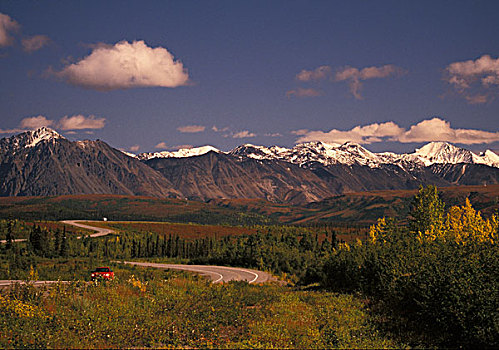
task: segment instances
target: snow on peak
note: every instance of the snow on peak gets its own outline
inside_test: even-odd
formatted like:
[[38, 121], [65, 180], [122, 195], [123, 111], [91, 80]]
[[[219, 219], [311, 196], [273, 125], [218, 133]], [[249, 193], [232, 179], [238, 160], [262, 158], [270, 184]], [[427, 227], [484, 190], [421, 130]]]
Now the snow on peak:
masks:
[[445, 142], [432, 142], [409, 154], [398, 154], [390, 152], [374, 153], [360, 145], [352, 142], [347, 142], [343, 144], [336, 144], [317, 141], [298, 144], [290, 149], [277, 146], [268, 147], [249, 144], [242, 145], [228, 152], [232, 155], [257, 159], [280, 160], [302, 166], [316, 162], [325, 165], [341, 164], [350, 166], [356, 164], [375, 168], [385, 164], [393, 164], [401, 167], [428, 166], [438, 163], [454, 164], [461, 163], [483, 164], [499, 168], [499, 155], [489, 150], [479, 155], [470, 151]]
[[412, 155], [419, 160], [426, 166], [443, 163], [447, 164], [468, 163], [475, 163], [474, 161], [477, 156], [471, 151], [458, 147], [446, 142], [431, 142], [416, 150]]
[[15, 151], [19, 149], [26, 148], [30, 148], [34, 147], [38, 144], [43, 141], [52, 141], [59, 139], [63, 139], [65, 138], [55, 131], [46, 127], [42, 127], [37, 129], [24, 132], [1, 140], [0, 150], [6, 150]]
[[60, 134], [53, 130], [49, 128], [43, 127], [40, 128], [32, 131], [28, 131], [25, 133], [27, 137], [25, 141], [30, 141], [25, 144], [25, 147], [32, 147], [36, 146], [39, 142], [47, 140], [50, 141], [57, 139], [63, 138]]
[[204, 146], [195, 148], [183, 148], [176, 151], [166, 151], [145, 153], [139, 154], [137, 157], [141, 160], [148, 160], [154, 158], [183, 158], [188, 157], [199, 156], [207, 153], [211, 151], [218, 153], [221, 151], [212, 146], [206, 145], [208, 146]]

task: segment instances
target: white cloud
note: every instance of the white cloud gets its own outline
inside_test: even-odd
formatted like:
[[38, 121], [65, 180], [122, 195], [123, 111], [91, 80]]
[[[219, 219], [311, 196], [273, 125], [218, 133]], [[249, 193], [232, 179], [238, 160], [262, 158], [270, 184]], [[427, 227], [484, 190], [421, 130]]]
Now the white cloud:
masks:
[[219, 128], [215, 126], [214, 125], [211, 129], [213, 130], [211, 131], [218, 132], [225, 132], [229, 130], [229, 127]]
[[140, 148], [140, 146], [138, 145], [133, 145], [135, 146], [132, 146], [128, 149], [132, 152], [137, 152]]
[[156, 149], [167, 149], [169, 148], [167, 144], [165, 142], [161, 142], [156, 145], [155, 146]]
[[298, 130], [292, 133], [300, 136], [296, 142], [320, 141], [336, 143], [342, 143], [350, 141], [362, 144], [368, 144], [376, 142], [393, 141], [404, 143], [420, 142], [443, 141], [462, 144], [479, 144], [490, 143], [499, 141], [499, 132], [493, 132], [471, 129], [453, 129], [448, 121], [435, 117], [435, 118], [424, 120], [412, 126], [407, 130], [393, 122], [375, 123], [363, 126], [357, 126], [349, 130], [344, 131], [333, 129], [328, 132], [303, 130]]
[[349, 130], [344, 131], [333, 129], [328, 132], [318, 131], [298, 130], [293, 133], [301, 136], [298, 140], [298, 142], [316, 141], [320, 141], [336, 143], [343, 143], [349, 141], [358, 143], [367, 144], [374, 142], [379, 142], [383, 138], [390, 137], [394, 137], [401, 134], [404, 130], [393, 122], [387, 122], [385, 123], [375, 123], [364, 126], [357, 126]]
[[310, 81], [316, 81], [325, 79], [330, 77], [331, 75], [331, 67], [329, 66], [321, 66], [313, 70], [303, 70], [299, 73], [297, 74], [296, 78], [297, 80], [305, 82]]
[[57, 126], [63, 130], [72, 130], [93, 129], [102, 129], [105, 125], [105, 118], [98, 118], [92, 115], [88, 117], [81, 115], [75, 115], [70, 117], [66, 116], [60, 119]]
[[448, 121], [443, 120], [439, 118], [434, 118], [429, 120], [425, 120], [417, 124], [410, 127], [410, 129], [400, 136], [396, 141], [403, 142], [415, 142], [444, 141], [465, 144], [475, 144], [490, 143], [499, 141], [499, 132], [492, 132], [473, 129], [453, 129]]
[[[477, 59], [451, 63], [446, 67], [444, 79], [455, 88], [458, 93], [462, 94], [469, 103], [474, 104], [486, 103], [492, 98], [494, 93], [491, 89], [499, 87], [499, 58], [495, 59], [488, 55], [484, 55]], [[479, 92], [476, 92], [477, 88]]]
[[177, 130], [183, 133], [197, 133], [205, 131], [205, 126], [197, 125], [189, 125], [187, 126], [182, 126], [177, 128]]
[[268, 133], [264, 135], [267, 137], [280, 137], [284, 136], [280, 133]]
[[130, 43], [126, 41], [121, 41], [114, 45], [97, 45], [89, 55], [78, 62], [67, 66], [59, 72], [50, 72], [72, 84], [93, 90], [104, 91], [141, 87], [175, 87], [187, 85], [189, 81], [188, 73], [180, 61], [175, 61], [173, 55], [164, 48], [160, 47], [152, 48], [147, 46], [144, 41], [134, 41]]
[[24, 129], [37, 129], [41, 127], [49, 127], [53, 125], [55, 121], [51, 120], [50, 120], [45, 117], [41, 115], [34, 117], [28, 117], [21, 120], [20, 127]]
[[300, 97], [314, 97], [321, 96], [322, 92], [318, 90], [311, 88], [298, 88], [294, 90], [290, 90], [286, 92], [286, 96], [289, 98], [293, 96]]
[[44, 35], [35, 35], [35, 36], [24, 38], [22, 40], [22, 45], [25, 52], [31, 53], [41, 49], [49, 43], [50, 43], [50, 39], [48, 36]]
[[356, 99], [362, 99], [360, 92], [363, 85], [361, 81], [377, 78], [386, 78], [392, 76], [397, 76], [403, 74], [404, 70], [396, 66], [392, 65], [386, 65], [378, 67], [373, 66], [360, 69], [348, 66], [337, 71], [335, 75], [335, 80], [339, 82], [342, 81], [347, 81], [349, 85], [350, 91]]
[[233, 139], [234, 138], [250, 138], [258, 136], [254, 133], [247, 131], [249, 130], [244, 130], [239, 132], [238, 132], [231, 135]]
[[4, 47], [6, 46], [13, 45], [12, 44], [14, 40], [12, 36], [11, 37], [12, 32], [17, 32], [15, 31], [19, 30], [20, 26], [16, 21], [12, 19], [7, 15], [0, 13], [0, 47]]

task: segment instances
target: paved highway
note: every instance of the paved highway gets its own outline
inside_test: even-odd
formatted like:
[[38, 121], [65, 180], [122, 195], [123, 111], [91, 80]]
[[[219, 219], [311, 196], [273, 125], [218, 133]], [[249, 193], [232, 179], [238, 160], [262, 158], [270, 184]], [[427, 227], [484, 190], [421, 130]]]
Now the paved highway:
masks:
[[[265, 272], [249, 269], [232, 267], [218, 266], [196, 265], [166, 264], [142, 262], [138, 262], [124, 261], [125, 264], [147, 267], [166, 269], [180, 270], [194, 272], [210, 278], [213, 283], [220, 283], [234, 280], [237, 281], [246, 281], [249, 283], [261, 283], [276, 280], [273, 276]], [[99, 237], [114, 233], [115, 231], [111, 229], [92, 226], [84, 220], [64, 220], [62, 223], [96, 231], [98, 232], [88, 235], [91, 237]], [[0, 281], [0, 287], [14, 283], [18, 281]], [[43, 284], [54, 283], [57, 281], [38, 281], [34, 284]], [[5, 243], [5, 241], [0, 242]]]
[[197, 265], [166, 264], [142, 262], [134, 262], [126, 261], [123, 263], [132, 265], [164, 269], [180, 270], [194, 272], [198, 273], [211, 279], [213, 283], [219, 283], [231, 281], [246, 281], [249, 283], [264, 283], [264, 282], [276, 280], [273, 276], [265, 272], [243, 268], [219, 266]]
[[[114, 230], [110, 229], [92, 226], [87, 225], [82, 223], [82, 222], [86, 222], [86, 220], [65, 220], [60, 222], [62, 222], [62, 223], [74, 226], [91, 230], [97, 231], [98, 232], [88, 235], [91, 237], [98, 237], [103, 236], [114, 233]], [[16, 239], [12, 241], [15, 242], [22, 242], [28, 240], [26, 239]], [[0, 240], [0, 243], [6, 243], [6, 240]], [[83, 237], [79, 236], [78, 235], [77, 239], [81, 239]]]
[[[211, 279], [213, 283], [218, 283], [227, 282], [232, 280], [239, 281], [246, 281], [249, 283], [261, 283], [269, 281], [276, 280], [273, 276], [265, 272], [249, 269], [220, 266], [194, 265], [166, 264], [124, 261], [125, 264], [148, 267], [165, 269], [182, 270], [198, 273]], [[87, 222], [83, 225], [84, 220], [64, 220], [63, 223], [83, 228], [98, 231], [95, 233], [90, 235], [90, 237], [96, 237], [103, 236], [114, 233], [114, 230], [110, 229], [92, 226]]]
[[[65, 220], [60, 222], [62, 222], [62, 223], [74, 226], [91, 230], [97, 231], [98, 232], [88, 235], [91, 237], [98, 237], [103, 236], [114, 233], [115, 231], [111, 229], [92, 226], [91, 226], [87, 224], [83, 224], [82, 222], [86, 222], [86, 220]], [[76, 238], [80, 238], [82, 237], [78, 237]]]

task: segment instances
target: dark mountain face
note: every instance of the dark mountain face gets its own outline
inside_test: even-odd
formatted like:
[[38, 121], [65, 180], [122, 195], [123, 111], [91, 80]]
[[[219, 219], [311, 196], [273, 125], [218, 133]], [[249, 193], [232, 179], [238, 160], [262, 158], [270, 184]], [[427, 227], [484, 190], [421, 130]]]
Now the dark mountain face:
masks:
[[495, 168], [480, 164], [465, 164], [462, 163], [458, 164], [435, 164], [429, 167], [432, 173], [449, 183], [453, 185], [488, 185], [499, 184], [499, 168]]
[[[417, 188], [420, 184], [432, 184], [442, 187], [454, 185], [487, 185], [499, 183], [499, 168], [480, 164], [435, 164], [428, 166], [404, 159], [396, 161], [401, 166], [387, 162], [383, 163], [363, 162], [362, 159], [375, 159], [374, 155], [358, 147], [337, 148], [338, 159], [357, 159], [349, 164], [324, 162], [324, 154], [310, 152], [299, 148], [291, 153], [268, 158], [268, 152], [254, 146], [239, 147], [237, 152], [224, 153], [211, 151], [202, 155], [178, 158], [155, 158], [141, 161], [113, 148], [101, 141], [83, 141], [71, 142], [50, 129], [43, 128], [0, 140], [0, 196], [34, 196], [76, 194], [115, 194], [186, 198], [198, 200], [248, 198], [259, 198], [280, 203], [305, 204], [343, 193], [393, 189], [400, 190]], [[297, 157], [301, 160], [296, 163], [291, 162]], [[350, 149], [361, 151], [351, 153]], [[280, 151], [276, 148], [272, 152]]]
[[217, 198], [261, 198], [277, 202], [304, 203], [321, 199], [333, 194], [326, 184], [310, 171], [289, 163], [277, 161], [263, 161], [247, 158], [239, 158], [220, 153], [210, 152], [204, 155], [186, 158], [156, 158], [148, 160], [146, 164], [163, 174], [181, 192], [189, 199], [207, 200]]
[[33, 147], [18, 147], [12, 152], [0, 152], [0, 195], [5, 196], [81, 194], [112, 194], [145, 195], [160, 197], [179, 197], [180, 195], [163, 176], [136, 159], [127, 156], [121, 152], [112, 148], [102, 141], [89, 141], [71, 142], [63, 138], [42, 140]]

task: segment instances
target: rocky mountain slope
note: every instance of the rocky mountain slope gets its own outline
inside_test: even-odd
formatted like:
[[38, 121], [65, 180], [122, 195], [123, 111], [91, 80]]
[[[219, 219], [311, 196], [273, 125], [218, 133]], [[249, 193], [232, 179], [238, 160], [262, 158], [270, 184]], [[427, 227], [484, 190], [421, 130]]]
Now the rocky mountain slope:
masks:
[[52, 130], [44, 128], [0, 140], [0, 196], [81, 194], [99, 193], [112, 194], [145, 195], [160, 197], [181, 197], [180, 193], [173, 188], [172, 184], [160, 174], [138, 160], [130, 157], [100, 141], [85, 141], [71, 142]]
[[0, 196], [83, 194], [118, 194], [184, 198], [199, 200], [242, 198], [259, 198], [282, 203], [303, 204], [320, 200], [335, 195], [353, 192], [394, 189], [401, 190], [417, 188], [421, 184], [434, 184], [438, 186], [464, 185], [487, 185], [499, 183], [499, 156], [490, 150], [479, 154], [441, 142], [432, 142], [409, 154], [374, 153], [357, 144], [347, 143], [342, 145], [313, 142], [296, 145], [292, 148], [255, 146], [248, 144], [240, 146], [228, 152], [223, 152], [211, 146], [168, 152], [143, 153], [137, 156], [124, 153], [111, 147], [102, 141], [70, 141], [46, 127], [0, 140]]

